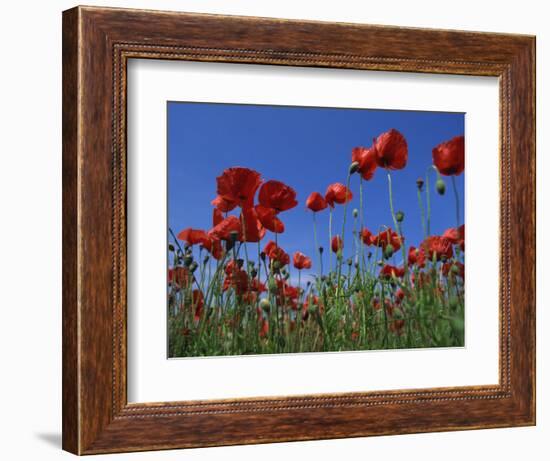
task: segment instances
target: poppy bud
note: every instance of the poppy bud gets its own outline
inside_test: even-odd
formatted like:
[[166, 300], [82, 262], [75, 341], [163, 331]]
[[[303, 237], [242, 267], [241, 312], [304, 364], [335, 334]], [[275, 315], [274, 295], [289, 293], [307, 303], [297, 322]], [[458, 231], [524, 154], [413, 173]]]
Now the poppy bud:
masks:
[[396, 221], [400, 223], [403, 222], [404, 218], [404, 212], [402, 211], [398, 211], [396, 214]]
[[359, 167], [359, 162], [355, 161], [350, 165], [349, 169], [349, 173], [352, 174], [356, 173], [358, 171]]
[[321, 276], [321, 281], [323, 281], [323, 282], [327, 280], [327, 277], [324, 275]]
[[324, 249], [321, 245], [318, 250], [320, 254], [322, 254], [324, 250]]
[[198, 265], [197, 263], [193, 261], [189, 266], [189, 270], [191, 273], [195, 272], [196, 268], [197, 270]]
[[422, 190], [424, 184], [424, 180], [420, 177], [416, 180], [416, 183], [418, 190]]
[[307, 281], [306, 286], [310, 287], [309, 286], [311, 285], [311, 281]]
[[267, 260], [266, 259], [266, 253], [262, 251], [260, 254], [260, 259], [263, 261]]
[[369, 251], [367, 255], [367, 258], [370, 260], [372, 257], [372, 252]]
[[193, 263], [193, 256], [191, 255], [186, 255], [183, 259], [184, 264], [187, 268], [188, 267]]
[[393, 255], [394, 251], [394, 247], [390, 244], [388, 244], [384, 250], [384, 256], [385, 258], [389, 258]]
[[347, 262], [348, 266], [352, 266], [353, 264], [353, 262], [351, 258], [348, 258]]
[[379, 266], [383, 266], [384, 264], [385, 263], [381, 260], [379, 260], [378, 262], [377, 260], [377, 265]]
[[341, 261], [343, 258], [342, 250], [340, 248], [337, 252], [336, 256], [339, 261]]
[[446, 186], [444, 180], [443, 182], [442, 178], [438, 178], [436, 182], [436, 190], [440, 195], [444, 195], [446, 190]]
[[357, 218], [359, 213], [358, 209], [353, 209], [353, 217], [356, 218]]
[[236, 260], [236, 265], [237, 263], [238, 268], [242, 268], [243, 264], [244, 264], [244, 260], [239, 258], [239, 259]]
[[281, 268], [281, 263], [278, 261], [273, 261], [272, 266], [273, 269], [277, 271]]
[[252, 269], [250, 273], [251, 277], [254, 278], [257, 276], [257, 271], [254, 269]]
[[168, 249], [170, 252], [174, 252], [175, 249], [173, 245], [171, 244], [168, 245]]
[[268, 312], [270, 310], [271, 306], [271, 305], [268, 299], [266, 298], [262, 298], [259, 303], [259, 307], [263, 310]]
[[287, 280], [289, 279], [290, 275], [289, 273], [285, 273], [283, 276], [284, 279]]

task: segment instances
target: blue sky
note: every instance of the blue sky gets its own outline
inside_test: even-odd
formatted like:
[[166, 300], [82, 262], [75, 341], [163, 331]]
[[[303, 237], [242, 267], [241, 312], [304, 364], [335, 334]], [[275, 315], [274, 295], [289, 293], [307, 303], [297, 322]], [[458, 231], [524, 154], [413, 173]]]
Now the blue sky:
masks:
[[[279, 243], [290, 255], [298, 250], [317, 260], [314, 251], [312, 213], [305, 208], [305, 199], [313, 190], [324, 194], [328, 185], [335, 182], [345, 183], [353, 147], [363, 145], [369, 148], [374, 137], [391, 128], [399, 130], [407, 140], [409, 151], [408, 165], [402, 170], [392, 172], [394, 207], [406, 214], [402, 225], [407, 245], [418, 245], [423, 236], [416, 191], [416, 179], [424, 175], [431, 162], [431, 150], [438, 144], [464, 132], [464, 113], [455, 113], [379, 110], [168, 102], [168, 224], [176, 233], [187, 227], [210, 229], [213, 209], [209, 202], [216, 196], [216, 178], [226, 167], [243, 166], [257, 170], [265, 180], [274, 179], [282, 181], [295, 189], [299, 203], [297, 207], [280, 215], [286, 227], [285, 233], [279, 236]], [[387, 176], [384, 170], [378, 168], [372, 181], [364, 182], [364, 225], [373, 231], [384, 225], [394, 228], [389, 208]], [[436, 177], [431, 175], [432, 234], [437, 234], [456, 224], [454, 197], [450, 178], [446, 177], [447, 194], [438, 196], [433, 189]], [[359, 175], [353, 175], [350, 187], [355, 196], [348, 206], [345, 258], [352, 255], [351, 236], [352, 210], [359, 207]], [[325, 247], [324, 268], [328, 267], [328, 209], [317, 214], [319, 244]], [[344, 207], [337, 204], [333, 217], [333, 234], [340, 233]], [[464, 173], [456, 178], [460, 200], [462, 221], [464, 216]], [[250, 244], [250, 253], [255, 254], [257, 244]], [[268, 232], [261, 246], [274, 236]], [[401, 263], [400, 252], [394, 262]]]

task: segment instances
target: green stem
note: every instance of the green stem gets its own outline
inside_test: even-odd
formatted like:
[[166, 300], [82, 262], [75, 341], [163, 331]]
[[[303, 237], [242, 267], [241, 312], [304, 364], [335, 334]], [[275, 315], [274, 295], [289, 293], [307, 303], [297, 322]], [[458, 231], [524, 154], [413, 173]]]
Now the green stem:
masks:
[[417, 188], [417, 192], [418, 202], [421, 214], [421, 220], [423, 231], [424, 238], [428, 237], [427, 236], [426, 230], [425, 213], [422, 201], [421, 192], [419, 188]]
[[388, 170], [387, 177], [388, 177], [389, 195], [390, 209], [394, 225], [399, 237], [403, 260], [403, 266], [405, 273], [405, 279], [407, 279], [408, 266], [407, 262], [406, 253], [403, 236], [399, 225], [398, 224], [395, 214], [393, 204], [392, 182], [390, 173]]
[[314, 239], [315, 251], [319, 256], [319, 265], [320, 275], [322, 275], [322, 255], [319, 249], [317, 237], [316, 224], [316, 212], [313, 212], [313, 223]]
[[363, 227], [364, 229], [363, 214], [363, 178], [364, 177], [360, 176], [360, 206], [359, 210], [360, 214], [359, 237], [360, 253], [361, 279], [362, 280], [363, 275], [365, 270], [364, 251], [364, 245], [362, 237]]
[[427, 236], [431, 235], [430, 224], [431, 218], [431, 214], [430, 193], [429, 172], [429, 168], [426, 174], [426, 192], [427, 214], [427, 225], [426, 229], [427, 233]]
[[341, 269], [343, 261], [344, 238], [347, 212], [348, 205], [349, 201], [347, 200], [347, 196], [349, 188], [351, 175], [352, 174], [348, 173], [346, 184], [346, 201], [344, 205], [344, 214], [343, 218], [341, 236], [340, 234], [341, 242], [341, 250], [339, 250], [341, 253], [339, 260], [338, 258], [337, 285], [336, 294], [339, 295], [341, 282], [340, 280], [341, 276]]
[[458, 192], [457, 190], [455, 176], [453, 176], [455, 175], [451, 176], [455, 200], [456, 218], [456, 222], [457, 230], [460, 225], [460, 204]]
[[328, 247], [329, 257], [329, 275], [332, 271], [332, 215], [333, 211], [331, 206], [329, 213], [329, 243]]

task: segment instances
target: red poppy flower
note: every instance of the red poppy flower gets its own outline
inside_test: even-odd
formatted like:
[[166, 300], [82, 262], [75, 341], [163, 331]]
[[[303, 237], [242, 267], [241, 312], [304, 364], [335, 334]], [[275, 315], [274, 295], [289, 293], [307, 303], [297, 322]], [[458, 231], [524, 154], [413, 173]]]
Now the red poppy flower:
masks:
[[223, 255], [224, 251], [221, 244], [220, 240], [214, 239], [212, 239], [212, 246], [210, 250], [211, 255], [217, 260], [221, 259]]
[[408, 266], [416, 265], [420, 268], [425, 267], [425, 263], [426, 257], [424, 249], [422, 247], [418, 248], [411, 246], [408, 252]]
[[226, 275], [223, 285], [223, 292], [230, 288], [234, 288], [237, 295], [241, 295], [248, 291], [249, 286], [249, 282], [247, 273], [235, 264], [232, 265], [228, 264], [225, 269]]
[[304, 254], [298, 251], [294, 253], [293, 258], [293, 264], [295, 268], [300, 270], [305, 269], [310, 269], [312, 266], [311, 258], [308, 257]]
[[278, 247], [274, 241], [269, 241], [264, 248], [263, 252], [267, 255], [270, 261], [275, 261], [279, 262], [281, 266], [286, 265], [290, 263], [290, 257], [282, 248]]
[[405, 292], [400, 288], [398, 288], [395, 293], [395, 296], [397, 300], [401, 301], [403, 300], [405, 296]]
[[328, 186], [325, 195], [325, 199], [329, 206], [334, 209], [334, 203], [340, 204], [344, 204], [350, 201], [353, 196], [351, 191], [344, 185], [340, 183], [335, 183]]
[[447, 238], [451, 243], [456, 244], [460, 246], [462, 250], [464, 250], [465, 230], [465, 226], [463, 225], [457, 228], [452, 228], [446, 229], [442, 235], [442, 237]]
[[383, 230], [377, 235], [371, 237], [371, 244], [379, 247], [385, 250], [388, 245], [391, 244], [395, 252], [401, 248], [401, 238], [396, 232], [389, 228], [384, 230]]
[[380, 275], [381, 278], [388, 278], [397, 277], [395, 278], [403, 277], [405, 272], [403, 267], [398, 267], [400, 268], [387, 264], [381, 268], [379, 276]]
[[173, 283], [179, 288], [184, 288], [189, 286], [192, 282], [192, 278], [190, 273], [188, 269], [181, 266], [176, 266], [178, 267], [168, 269], [168, 282]]
[[261, 326], [259, 334], [260, 338], [263, 338], [267, 336], [269, 332], [269, 323], [268, 319], [264, 318], [263, 318], [261, 322]]
[[389, 328], [390, 331], [399, 335], [403, 334], [403, 328], [405, 325], [405, 320], [403, 319], [397, 319], [395, 320], [394, 320], [390, 323]]
[[254, 208], [245, 207], [242, 210], [240, 218], [241, 220], [241, 234], [242, 236], [241, 241], [252, 242], [259, 242], [265, 235], [266, 231], [259, 219], [257, 214]]
[[229, 200], [219, 195], [216, 198], [211, 201], [211, 204], [216, 207], [216, 209], [222, 212], [228, 212], [233, 210], [238, 204], [238, 202], [231, 200]]
[[297, 287], [294, 287], [288, 284], [286, 281], [278, 279], [277, 281], [278, 293], [276, 297], [277, 304], [281, 306], [289, 306], [292, 310], [297, 310], [298, 306], [298, 301], [299, 291]]
[[208, 249], [211, 247], [211, 241], [207, 233], [203, 230], [196, 229], [190, 228], [186, 228], [177, 235], [177, 239], [184, 241], [190, 245], [200, 244], [204, 247]]
[[357, 161], [358, 165], [358, 171], [365, 180], [371, 180], [377, 167], [377, 154], [376, 149], [372, 148], [358, 147], [352, 148], [352, 163]]
[[287, 185], [279, 181], [273, 180], [269, 180], [261, 186], [258, 199], [260, 205], [273, 209], [278, 213], [294, 208], [298, 203], [296, 200], [296, 193], [294, 189]]
[[235, 216], [228, 216], [210, 230], [207, 234], [212, 238], [218, 240], [230, 240], [230, 234], [233, 232], [237, 232], [238, 238], [240, 241], [241, 237], [241, 223], [239, 219]]
[[261, 183], [261, 177], [259, 173], [251, 169], [240, 167], [233, 167], [223, 171], [222, 175], [216, 178], [217, 184], [217, 192], [224, 200], [236, 203], [242, 207], [248, 206], [252, 206], [255, 193]]
[[435, 147], [432, 151], [433, 164], [436, 166], [440, 174], [448, 176], [455, 175], [459, 175], [464, 171], [465, 163], [465, 145], [464, 136], [456, 136], [450, 140], [442, 143]]
[[361, 232], [361, 238], [363, 243], [368, 246], [373, 244], [373, 235], [367, 228], [363, 228]]
[[219, 210], [216, 208], [215, 207], [212, 211], [212, 227], [214, 227], [216, 226], [223, 221], [223, 213]]
[[249, 285], [249, 289], [252, 291], [259, 293], [266, 292], [266, 288], [265, 284], [259, 281], [258, 278], [252, 278], [250, 281]]
[[258, 204], [255, 208], [258, 218], [263, 226], [267, 229], [275, 233], [283, 233], [285, 229], [284, 223], [277, 217], [277, 213], [275, 209], [266, 207]]
[[451, 261], [443, 264], [441, 269], [442, 273], [445, 277], [449, 275], [449, 273], [457, 275], [463, 279], [464, 279], [465, 271], [465, 265], [458, 261]]
[[313, 211], [313, 212], [317, 212], [326, 209], [328, 205], [326, 201], [321, 194], [317, 192], [312, 192], [309, 196], [306, 201], [306, 207]]
[[374, 141], [373, 147], [376, 152], [376, 156], [378, 166], [391, 170], [397, 170], [402, 169], [406, 166], [408, 157], [408, 150], [407, 143], [403, 135], [399, 131], [392, 129], [381, 134]]
[[452, 245], [451, 241], [446, 238], [439, 236], [429, 236], [423, 241], [421, 245], [424, 250], [427, 254], [427, 258], [430, 260], [435, 259], [439, 261], [443, 258], [449, 259], [452, 257], [453, 253]]
[[343, 249], [343, 242], [340, 236], [337, 235], [333, 237], [331, 243], [331, 248], [334, 253], [336, 253], [340, 250]]
[[190, 308], [194, 309], [194, 321], [197, 322], [199, 321], [203, 310], [204, 304], [204, 299], [203, 295], [201, 291], [195, 288], [192, 293], [191, 304]]

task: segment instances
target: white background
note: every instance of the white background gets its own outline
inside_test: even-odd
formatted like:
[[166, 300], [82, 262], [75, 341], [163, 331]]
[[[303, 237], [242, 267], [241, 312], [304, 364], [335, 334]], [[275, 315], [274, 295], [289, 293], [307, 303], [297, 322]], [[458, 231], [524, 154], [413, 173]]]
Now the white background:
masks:
[[[71, 455], [60, 452], [61, 400], [61, 17], [60, 11], [75, 5], [68, 1], [28, 2], [5, 2], [0, 19], [2, 62], [0, 93], [0, 198], [1, 213], [0, 242], [0, 348], [2, 355], [2, 377], [0, 389], [3, 400], [0, 412], [1, 456], [6, 459], [69, 459]], [[538, 427], [338, 440], [118, 455], [114, 459], [243, 460], [371, 458], [421, 460], [460, 460], [487, 457], [500, 460], [547, 459], [550, 433], [550, 377], [547, 364], [550, 342], [543, 334], [550, 326], [545, 310], [549, 293], [543, 282], [549, 268], [541, 263], [550, 258], [549, 244], [542, 240], [550, 231], [548, 219], [543, 212], [550, 189], [550, 182], [541, 179], [548, 175], [548, 160], [541, 154], [550, 148], [550, 136], [541, 129], [550, 125], [550, 97], [544, 84], [550, 77], [550, 37], [544, 3], [536, 0], [487, 2], [465, 0], [446, 6], [439, 1], [394, 1], [365, 3], [354, 0], [327, 1], [243, 0], [120, 1], [110, 0], [110, 6], [122, 6], [308, 19], [537, 34], [538, 174], [538, 358]], [[89, 0], [87, 4], [102, 4]]]
[[[132, 402], [170, 401], [200, 399], [305, 394], [498, 384], [498, 259], [499, 205], [499, 102], [498, 78], [492, 77], [473, 77], [365, 71], [167, 61], [135, 60], [128, 65], [128, 242], [128, 399]], [[311, 106], [450, 111], [465, 113], [466, 151], [466, 220], [467, 224], [466, 319], [466, 348], [377, 351], [178, 359], [166, 360], [166, 317], [159, 308], [166, 303], [166, 128], [166, 100]]]

